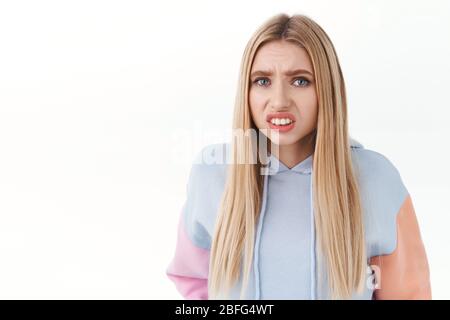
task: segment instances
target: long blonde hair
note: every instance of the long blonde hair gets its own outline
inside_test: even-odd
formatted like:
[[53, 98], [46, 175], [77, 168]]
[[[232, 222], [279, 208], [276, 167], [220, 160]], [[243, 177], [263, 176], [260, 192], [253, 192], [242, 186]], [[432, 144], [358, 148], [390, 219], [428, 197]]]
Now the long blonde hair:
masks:
[[[233, 129], [257, 129], [251, 117], [248, 100], [250, 72], [255, 55], [259, 47], [272, 40], [286, 40], [298, 45], [306, 50], [313, 64], [318, 102], [318, 120], [314, 135], [313, 180], [313, 202], [318, 242], [318, 246], [326, 262], [329, 288], [333, 299], [349, 299], [354, 291], [362, 292], [367, 267], [364, 234], [363, 218], [357, 182], [352, 164], [347, 119], [347, 107], [344, 80], [334, 46], [322, 28], [311, 19], [303, 15], [294, 15], [278, 14], [266, 21], [255, 33], [246, 46], [241, 64], [239, 81], [234, 110]], [[255, 230], [261, 208], [263, 185], [263, 178], [260, 173], [261, 162], [253, 160], [254, 141], [250, 139], [232, 140], [231, 147], [233, 161], [229, 168], [226, 184], [220, 205], [211, 246], [208, 285], [209, 299], [223, 298], [240, 277], [243, 259], [244, 284], [241, 290], [242, 299], [249, 279], [254, 247]]]

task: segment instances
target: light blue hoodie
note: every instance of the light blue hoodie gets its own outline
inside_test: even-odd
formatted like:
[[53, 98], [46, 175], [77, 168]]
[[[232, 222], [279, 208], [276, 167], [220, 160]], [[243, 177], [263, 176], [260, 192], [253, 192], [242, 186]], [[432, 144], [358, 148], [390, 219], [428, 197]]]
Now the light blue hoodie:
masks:
[[[312, 155], [290, 169], [270, 154], [269, 168], [270, 174], [264, 176], [264, 184], [262, 205], [257, 226], [252, 271], [247, 292], [246, 299], [330, 299], [325, 266], [321, 269], [322, 273], [318, 275], [318, 264], [323, 263], [317, 249], [312, 202]], [[208, 299], [207, 282], [209, 263], [209, 252], [220, 200], [225, 186], [230, 150], [230, 144], [215, 144], [205, 147], [195, 160], [191, 170], [187, 187], [187, 197], [180, 215], [177, 244], [175, 255], [167, 270], [167, 275], [176, 285], [180, 293], [187, 299]], [[389, 254], [395, 250], [397, 243], [396, 215], [408, 195], [398, 171], [388, 159], [379, 153], [364, 148], [360, 143], [351, 138], [351, 154], [358, 182], [362, 204], [366, 243], [368, 272], [363, 294], [354, 294], [352, 299], [372, 299], [373, 291], [373, 276], [369, 261], [371, 257]], [[232, 289], [230, 299], [239, 299], [240, 289], [242, 281], [241, 277], [238, 282]], [[324, 281], [317, 281], [320, 275]], [[220, 163], [211, 164], [212, 160]]]

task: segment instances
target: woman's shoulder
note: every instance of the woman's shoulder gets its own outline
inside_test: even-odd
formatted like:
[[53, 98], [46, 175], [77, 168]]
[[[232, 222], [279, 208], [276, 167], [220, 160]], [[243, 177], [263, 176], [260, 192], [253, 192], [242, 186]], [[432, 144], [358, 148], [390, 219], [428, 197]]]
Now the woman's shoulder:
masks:
[[225, 180], [225, 176], [227, 171], [227, 167], [229, 156], [229, 143], [217, 143], [215, 144], [209, 144], [205, 146], [195, 155], [191, 168], [189, 176], [189, 183], [194, 187], [199, 187], [203, 189], [209, 189], [212, 187], [222, 187]]
[[353, 160], [356, 160], [356, 165], [364, 165], [381, 170], [391, 170], [396, 169], [392, 162], [383, 154], [379, 152], [372, 149], [366, 147], [355, 139], [351, 138], [350, 141], [350, 145], [351, 147]]
[[189, 174], [186, 191], [186, 200], [183, 207], [183, 216], [185, 225], [189, 236], [195, 245], [202, 248], [209, 249], [216, 219], [217, 213], [226, 182], [227, 164], [227, 157], [229, 145], [225, 143], [218, 143], [204, 146], [194, 157]]
[[353, 165], [356, 170], [355, 171], [360, 183], [369, 187], [374, 191], [375, 190], [401, 195], [405, 192], [405, 187], [400, 172], [397, 167], [388, 157], [381, 153], [364, 147], [363, 145], [358, 142], [351, 143]]

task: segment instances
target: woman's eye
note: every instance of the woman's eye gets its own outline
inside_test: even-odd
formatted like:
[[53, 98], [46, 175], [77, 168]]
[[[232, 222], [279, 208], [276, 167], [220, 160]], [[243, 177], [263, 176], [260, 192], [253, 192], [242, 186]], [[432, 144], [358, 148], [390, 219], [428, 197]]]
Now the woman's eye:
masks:
[[[260, 86], [265, 86], [267, 85], [269, 80], [266, 78], [259, 78], [255, 80], [254, 83], [258, 84]], [[268, 82], [263, 82], [266, 81]]]
[[308, 82], [310, 81], [304, 78], [298, 78], [294, 80], [294, 83], [298, 83], [297, 87], [298, 86], [305, 86], [309, 85], [310, 82]]
[[[304, 87], [309, 85], [310, 83], [310, 81], [304, 78], [298, 78], [294, 80], [295, 86], [297, 86]], [[259, 79], [255, 79], [253, 82], [259, 86], [267, 86], [270, 84], [270, 80], [267, 78], [257, 78]]]

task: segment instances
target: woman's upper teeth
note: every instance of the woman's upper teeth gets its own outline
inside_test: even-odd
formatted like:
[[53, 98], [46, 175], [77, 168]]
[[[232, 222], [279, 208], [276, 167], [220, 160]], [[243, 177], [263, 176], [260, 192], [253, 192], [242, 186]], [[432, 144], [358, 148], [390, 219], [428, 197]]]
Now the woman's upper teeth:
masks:
[[272, 118], [271, 121], [272, 124], [279, 125], [286, 125], [291, 123], [292, 121], [291, 119], [287, 118]]

